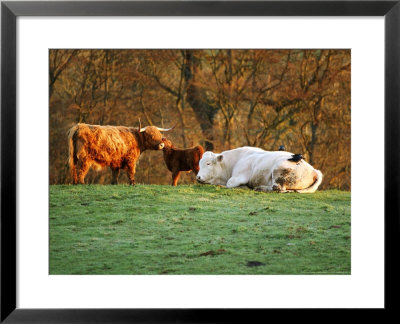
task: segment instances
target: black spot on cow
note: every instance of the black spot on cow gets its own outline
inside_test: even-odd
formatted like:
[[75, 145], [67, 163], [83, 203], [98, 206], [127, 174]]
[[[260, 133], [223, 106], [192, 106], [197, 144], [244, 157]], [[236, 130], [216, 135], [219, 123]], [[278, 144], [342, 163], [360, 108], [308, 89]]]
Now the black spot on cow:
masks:
[[293, 153], [292, 158], [288, 159], [288, 161], [296, 162], [296, 163], [303, 159], [304, 159], [303, 155], [299, 154], [294, 154]]

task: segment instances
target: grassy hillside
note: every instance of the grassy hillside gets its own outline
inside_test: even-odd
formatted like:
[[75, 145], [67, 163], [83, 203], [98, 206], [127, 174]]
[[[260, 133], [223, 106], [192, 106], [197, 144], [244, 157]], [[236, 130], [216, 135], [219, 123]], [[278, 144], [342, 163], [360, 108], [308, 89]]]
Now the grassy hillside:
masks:
[[115, 186], [85, 185], [73, 186], [69, 185], [57, 186], [50, 186], [50, 274], [350, 274], [350, 193], [338, 191], [320, 191], [313, 194], [279, 193], [264, 193], [243, 189], [228, 189], [205, 185], [195, 185], [174, 187], [157, 185]]

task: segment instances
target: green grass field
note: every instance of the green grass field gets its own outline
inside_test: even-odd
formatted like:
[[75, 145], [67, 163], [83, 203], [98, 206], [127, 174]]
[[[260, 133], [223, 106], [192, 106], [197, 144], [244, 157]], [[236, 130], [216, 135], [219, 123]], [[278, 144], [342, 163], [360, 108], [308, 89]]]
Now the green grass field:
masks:
[[103, 185], [50, 186], [50, 274], [350, 274], [350, 233], [351, 229], [350, 210], [350, 192], [334, 191], [319, 191], [314, 194], [278, 193], [265, 193], [242, 189], [229, 189], [205, 185], [180, 186], [176, 187], [157, 185], [115, 186]]

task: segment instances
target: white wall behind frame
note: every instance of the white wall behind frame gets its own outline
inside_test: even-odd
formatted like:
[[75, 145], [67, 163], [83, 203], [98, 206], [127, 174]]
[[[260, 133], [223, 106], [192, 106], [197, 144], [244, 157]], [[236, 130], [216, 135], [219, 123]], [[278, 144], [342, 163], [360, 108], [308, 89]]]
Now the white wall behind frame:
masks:
[[[46, 18], [18, 17], [18, 272], [18, 307], [26, 308], [93, 307], [104, 308], [139, 307], [383, 307], [383, 165], [384, 53], [384, 18], [170, 18]], [[48, 276], [48, 52], [48, 48], [352, 48], [352, 276]], [[373, 191], [370, 178], [365, 176], [370, 165], [374, 166], [375, 174]], [[368, 154], [368, 164], [365, 163], [365, 152], [371, 152], [371, 146], [375, 154]]]

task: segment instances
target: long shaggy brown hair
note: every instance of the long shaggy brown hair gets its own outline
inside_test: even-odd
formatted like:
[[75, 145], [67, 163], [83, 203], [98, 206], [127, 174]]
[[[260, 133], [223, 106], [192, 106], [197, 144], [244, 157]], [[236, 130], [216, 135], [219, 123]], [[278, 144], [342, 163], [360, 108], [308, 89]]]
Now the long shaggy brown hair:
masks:
[[82, 124], [76, 124], [68, 131], [69, 153], [69, 164], [74, 184], [80, 183], [84, 184], [84, 179], [88, 171], [92, 166], [96, 171], [108, 166], [112, 169], [113, 177], [112, 183], [117, 184], [120, 169], [126, 170], [131, 184], [134, 185], [134, 180], [136, 163], [141, 153], [147, 149], [156, 150], [161, 150], [164, 146], [163, 137], [160, 131], [166, 131], [171, 130], [150, 126], [143, 128], [139, 128], [120, 126], [106, 126]]
[[182, 171], [193, 171], [196, 175], [199, 171], [199, 162], [204, 152], [203, 147], [199, 145], [188, 149], [181, 149], [174, 147], [171, 141], [166, 139], [162, 139], [165, 145], [163, 149], [164, 160], [168, 169], [168, 170], [172, 172], [172, 186], [176, 186]]

